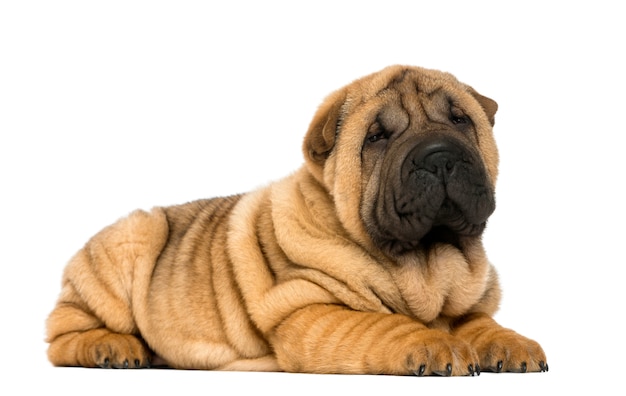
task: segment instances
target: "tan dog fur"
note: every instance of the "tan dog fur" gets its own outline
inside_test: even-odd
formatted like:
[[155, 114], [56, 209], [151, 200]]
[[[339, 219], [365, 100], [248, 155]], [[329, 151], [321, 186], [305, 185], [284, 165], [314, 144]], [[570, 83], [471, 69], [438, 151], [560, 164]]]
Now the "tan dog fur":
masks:
[[65, 270], [61, 295], [47, 322], [50, 361], [56, 366], [147, 367], [157, 356], [173, 368], [281, 371], [324, 373], [418, 374], [467, 375], [481, 371], [547, 371], [545, 354], [537, 343], [499, 326], [491, 317], [498, 308], [500, 293], [496, 272], [486, 258], [480, 237], [460, 237], [458, 246], [441, 243], [396, 256], [379, 248], [367, 228], [372, 227], [366, 213], [382, 181], [379, 162], [362, 150], [364, 139], [381, 108], [402, 98], [413, 116], [441, 111], [422, 96], [445, 92], [471, 117], [480, 155], [491, 183], [496, 184], [498, 156], [491, 129], [497, 105], [448, 74], [414, 67], [394, 66], [360, 79], [330, 95], [316, 113], [304, 142], [305, 165], [294, 174], [258, 190], [242, 195], [197, 201], [178, 206], [134, 212], [98, 233], [72, 259]]

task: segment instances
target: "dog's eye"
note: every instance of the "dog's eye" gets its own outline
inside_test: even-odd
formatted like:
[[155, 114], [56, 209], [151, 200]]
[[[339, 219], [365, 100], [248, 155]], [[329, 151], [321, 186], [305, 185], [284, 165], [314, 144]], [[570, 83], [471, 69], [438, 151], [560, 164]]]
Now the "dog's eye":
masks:
[[469, 121], [469, 119], [465, 116], [456, 116], [452, 115], [450, 118], [450, 121], [455, 125], [463, 124], [467, 124]]
[[380, 124], [379, 122], [376, 122], [369, 128], [367, 138], [367, 142], [372, 143], [378, 142], [378, 141], [386, 139], [389, 137], [389, 132], [384, 129]]
[[373, 143], [383, 139], [385, 139], [384, 132], [380, 132], [380, 133], [368, 137], [368, 142]]
[[462, 125], [469, 124], [471, 121], [467, 115], [460, 109], [452, 104], [450, 111], [450, 115], [449, 118], [452, 124], [457, 125]]

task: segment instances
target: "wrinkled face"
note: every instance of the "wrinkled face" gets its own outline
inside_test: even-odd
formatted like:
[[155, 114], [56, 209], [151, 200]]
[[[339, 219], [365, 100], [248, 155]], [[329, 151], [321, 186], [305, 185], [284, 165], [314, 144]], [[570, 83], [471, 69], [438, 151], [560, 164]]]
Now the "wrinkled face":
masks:
[[348, 87], [337, 121], [336, 141], [325, 165], [324, 177], [337, 201], [339, 214], [350, 224], [348, 211], [359, 218], [365, 232], [374, 244], [389, 255], [398, 256], [435, 242], [457, 243], [460, 236], [479, 236], [484, 229], [488, 218], [495, 208], [494, 187], [497, 170], [497, 152], [491, 130], [496, 104], [457, 81], [451, 75], [422, 69], [400, 68], [387, 70], [388, 76], [374, 75], [354, 83]]
[[494, 189], [486, 171], [478, 145], [478, 136], [470, 114], [455, 98], [442, 91], [426, 94], [411, 89], [405, 84], [390, 89], [388, 95], [392, 98], [382, 107], [364, 137], [361, 154], [362, 170], [362, 198], [361, 215], [374, 241], [390, 253], [399, 254], [415, 248], [426, 239], [430, 241], [442, 239], [449, 241], [455, 235], [479, 235], [485, 227], [487, 219], [495, 208]]

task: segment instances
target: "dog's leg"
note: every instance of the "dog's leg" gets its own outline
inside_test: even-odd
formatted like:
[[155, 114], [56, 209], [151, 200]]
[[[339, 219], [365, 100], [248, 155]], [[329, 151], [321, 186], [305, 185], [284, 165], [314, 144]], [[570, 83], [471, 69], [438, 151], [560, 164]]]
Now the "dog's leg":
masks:
[[452, 334], [467, 341], [477, 352], [480, 359], [480, 366], [483, 371], [502, 372], [541, 372], [548, 371], [546, 356], [540, 345], [536, 342], [520, 335], [512, 330], [504, 328], [497, 323], [489, 316], [485, 314], [473, 314], [465, 318], [453, 329]]
[[150, 277], [157, 258], [167, 238], [167, 222], [162, 211], [154, 209], [151, 213], [138, 211], [104, 229], [90, 240], [72, 259], [64, 272], [62, 290], [56, 306], [47, 319], [48, 356], [53, 365], [70, 366], [129, 368], [146, 367], [150, 364], [151, 352], [139, 334], [137, 322], [141, 320], [145, 309]]
[[337, 305], [312, 305], [292, 313], [269, 335], [280, 367], [286, 371], [324, 373], [383, 374], [408, 375], [474, 375], [477, 371], [478, 356], [466, 342], [443, 331], [430, 329], [406, 316], [398, 314], [384, 314], [353, 311]]

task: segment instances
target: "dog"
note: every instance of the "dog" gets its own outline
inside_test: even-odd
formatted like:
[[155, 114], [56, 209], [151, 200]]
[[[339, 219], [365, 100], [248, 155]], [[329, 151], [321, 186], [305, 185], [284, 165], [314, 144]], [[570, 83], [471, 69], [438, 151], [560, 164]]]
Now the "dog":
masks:
[[488, 262], [480, 237], [494, 208], [499, 156], [492, 131], [498, 104], [445, 72], [398, 64], [359, 79], [327, 96], [315, 114], [303, 142], [304, 164], [295, 173], [250, 193], [194, 201], [182, 205], [135, 211], [99, 232], [70, 260], [64, 272], [60, 296], [46, 323], [49, 361], [54, 365], [114, 368], [141, 368], [164, 364], [171, 368], [189, 369], [407, 375], [475, 375], [484, 372], [541, 372], [549, 370], [541, 345], [493, 321], [501, 295], [496, 269]]

